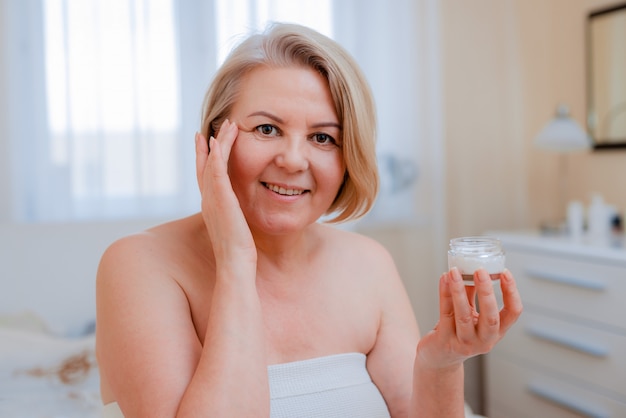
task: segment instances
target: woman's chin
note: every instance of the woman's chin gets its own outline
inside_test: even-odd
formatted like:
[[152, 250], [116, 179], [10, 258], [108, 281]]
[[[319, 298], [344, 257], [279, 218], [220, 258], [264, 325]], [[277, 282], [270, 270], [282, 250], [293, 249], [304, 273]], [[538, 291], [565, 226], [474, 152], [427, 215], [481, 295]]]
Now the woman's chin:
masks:
[[314, 219], [305, 218], [302, 214], [275, 214], [271, 216], [267, 216], [252, 222], [249, 219], [249, 224], [253, 232], [269, 235], [284, 235], [302, 232], [317, 221], [319, 217]]

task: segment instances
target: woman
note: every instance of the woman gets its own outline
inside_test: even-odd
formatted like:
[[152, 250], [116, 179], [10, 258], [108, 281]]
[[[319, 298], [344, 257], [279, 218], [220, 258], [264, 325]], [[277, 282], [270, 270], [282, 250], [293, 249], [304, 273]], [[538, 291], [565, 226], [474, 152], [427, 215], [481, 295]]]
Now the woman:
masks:
[[435, 329], [421, 338], [404, 286], [387, 251], [371, 239], [317, 222], [324, 214], [339, 222], [363, 216], [372, 205], [378, 186], [374, 150], [375, 112], [368, 86], [354, 61], [335, 42], [305, 27], [277, 24], [263, 34], [250, 37], [234, 50], [221, 68], [205, 97], [202, 132], [196, 136], [197, 177], [202, 197], [201, 213], [116, 241], [103, 255], [97, 278], [97, 346], [105, 416], [146, 417], [214, 416], [219, 417], [410, 417], [463, 417], [463, 360], [491, 349], [518, 317], [522, 308], [512, 275], [505, 271], [501, 280], [505, 307], [499, 312], [489, 275], [482, 270], [474, 276], [481, 314], [474, 311], [474, 292], [467, 292], [458, 271], [445, 272], [440, 279], [440, 320]]

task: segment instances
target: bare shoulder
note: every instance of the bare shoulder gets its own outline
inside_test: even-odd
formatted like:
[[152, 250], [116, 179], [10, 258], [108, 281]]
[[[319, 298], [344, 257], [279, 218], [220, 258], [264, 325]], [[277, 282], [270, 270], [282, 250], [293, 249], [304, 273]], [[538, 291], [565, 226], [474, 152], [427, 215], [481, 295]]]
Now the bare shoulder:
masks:
[[[164, 240], [147, 231], [144, 231], [123, 237], [115, 241], [105, 250], [100, 261], [99, 271], [111, 269], [111, 268], [125, 270], [131, 265], [139, 263], [145, 263], [159, 252], [159, 248], [163, 246]], [[98, 278], [104, 277], [99, 273]]]
[[355, 232], [339, 230], [334, 233], [343, 238], [334, 240], [335, 250], [345, 262], [345, 266], [348, 270], [348, 274], [358, 281], [360, 286], [369, 286], [373, 289], [382, 309], [396, 309], [400, 305], [404, 306], [408, 296], [392, 255], [386, 247], [374, 238]]
[[183, 224], [186, 220], [180, 219], [155, 226], [143, 231], [131, 234], [118, 239], [111, 244], [104, 253], [104, 259], [106, 260], [111, 257], [119, 257], [130, 256], [127, 251], [131, 251], [134, 254], [139, 251], [147, 252], [156, 250], [160, 247], [164, 247], [171, 238], [176, 227], [176, 225]]
[[339, 269], [346, 269], [349, 276], [358, 278], [362, 286], [367, 283], [380, 285], [400, 280], [394, 260], [389, 251], [380, 243], [374, 239], [360, 233], [341, 229], [327, 225], [323, 225], [324, 241], [330, 257], [334, 260], [334, 265]]
[[[131, 274], [140, 268], [145, 274], [151, 271], [159, 271], [159, 277], [181, 262], [180, 257], [191, 257], [188, 247], [194, 247], [194, 239], [196, 239], [194, 218], [184, 218], [153, 227], [147, 230], [118, 239], [107, 248], [100, 261], [98, 279], [108, 279]], [[154, 277], [156, 276], [142, 274], [137, 277]], [[112, 270], [121, 274], [106, 274]]]
[[[145, 231], [121, 238], [112, 243], [103, 253], [97, 270], [96, 283], [97, 320], [101, 323], [118, 318], [119, 309], [126, 311], [126, 315], [136, 314], [142, 306], [144, 310], [153, 308], [149, 305], [157, 305], [161, 303], [183, 303], [185, 299], [184, 285], [180, 282], [184, 275], [176, 271], [177, 266], [189, 264], [183, 259], [185, 252], [180, 246], [189, 245], [178, 231], [188, 228], [186, 220], [179, 220], [158, 226]], [[181, 234], [192, 236], [189, 232]]]
[[126, 315], [134, 315], [142, 311], [164, 310], [166, 306], [173, 310], [189, 313], [190, 307], [189, 295], [204, 293], [207, 289], [199, 287], [198, 283], [207, 282], [207, 253], [211, 252], [206, 247], [195, 221], [189, 218], [185, 218], [154, 227], [148, 230], [121, 238], [111, 244], [104, 253], [99, 264], [96, 277], [96, 296], [98, 321], [117, 318], [119, 309], [127, 311]]
[[[357, 232], [343, 230], [329, 226], [324, 226], [325, 244], [326, 252], [323, 258], [331, 270], [335, 282], [344, 284], [344, 294], [348, 292], [353, 295], [358, 295], [359, 302], [365, 305], [370, 312], [376, 311], [379, 318], [401, 316], [408, 322], [414, 319], [412, 310], [406, 290], [391, 253], [379, 242], [372, 238]], [[385, 324], [382, 319], [379, 324]]]

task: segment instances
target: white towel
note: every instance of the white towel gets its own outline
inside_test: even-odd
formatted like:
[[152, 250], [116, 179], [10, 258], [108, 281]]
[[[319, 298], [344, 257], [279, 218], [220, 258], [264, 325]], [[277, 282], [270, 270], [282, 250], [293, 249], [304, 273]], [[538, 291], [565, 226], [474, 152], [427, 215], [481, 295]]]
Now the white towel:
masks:
[[[385, 401], [375, 385], [374, 385], [366, 368], [366, 355], [359, 353], [347, 353], [269, 366], [268, 371], [271, 402], [271, 418], [384, 418], [390, 418]], [[124, 418], [117, 402], [112, 402], [103, 407], [103, 418]]]
[[386, 418], [390, 417], [386, 404], [378, 389], [372, 381], [366, 367], [366, 355], [359, 353], [347, 353], [276, 365], [268, 366], [271, 403], [271, 418], [335, 418], [346, 417], [363, 418]]

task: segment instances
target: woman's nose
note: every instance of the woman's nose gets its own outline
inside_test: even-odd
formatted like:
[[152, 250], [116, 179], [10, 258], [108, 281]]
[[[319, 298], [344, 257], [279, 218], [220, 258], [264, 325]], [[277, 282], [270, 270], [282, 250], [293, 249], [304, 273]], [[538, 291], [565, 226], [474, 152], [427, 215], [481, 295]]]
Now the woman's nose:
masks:
[[300, 137], [286, 137], [282, 143], [275, 160], [278, 166], [285, 169], [290, 172], [296, 172], [306, 170], [309, 164], [309, 157], [307, 151], [308, 142], [306, 138]]

